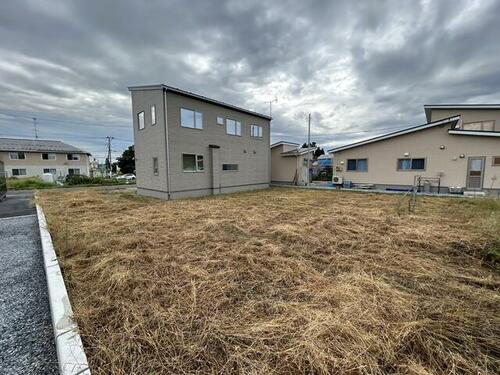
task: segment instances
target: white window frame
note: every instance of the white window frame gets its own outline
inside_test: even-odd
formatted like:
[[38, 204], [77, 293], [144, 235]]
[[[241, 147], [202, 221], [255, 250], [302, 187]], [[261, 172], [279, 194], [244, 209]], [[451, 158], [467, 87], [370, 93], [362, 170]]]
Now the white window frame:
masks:
[[[80, 161], [80, 154], [74, 153], [67, 153], [66, 156], [67, 161]], [[71, 159], [69, 158], [70, 156], [71, 154]]]
[[[416, 157], [414, 158], [399, 158], [397, 159], [396, 170], [399, 172], [404, 172], [421, 171], [425, 171], [427, 166], [427, 161], [425, 157]], [[414, 159], [422, 159], [424, 162], [424, 168], [422, 169], [414, 169], [412, 168]], [[406, 169], [399, 168], [399, 161], [402, 160], [409, 160], [410, 162], [410, 168]]]
[[[236, 136], [241, 136], [241, 122], [233, 119], [228, 119], [230, 118], [226, 119], [226, 134]], [[234, 134], [233, 132], [229, 130], [229, 126], [228, 122], [231, 122], [229, 121], [234, 122]]]
[[[203, 129], [203, 114], [202, 112], [198, 112], [192, 109], [188, 108], [181, 107], [180, 110], [180, 119], [181, 127], [192, 129], [204, 130]], [[182, 112], [184, 111], [188, 111], [193, 113], [193, 118], [194, 126], [187, 125], [182, 123]], [[199, 125], [198, 120], [198, 116], [202, 117], [201, 118], [201, 122]]]
[[[43, 168], [43, 173], [46, 174], [44, 173], [49, 173], [55, 175], [57, 174], [57, 169], [55, 168]], [[47, 170], [49, 172], [44, 172]], [[52, 170], [53, 172], [50, 171]]]
[[[239, 164], [235, 163], [223, 163], [222, 166], [222, 171], [225, 172], [239, 172]], [[224, 169], [225, 164], [226, 165], [236, 165], [236, 169]]]
[[[26, 168], [12, 168], [11, 172], [12, 174], [12, 176], [25, 176], [27, 175], [27, 171]], [[14, 174], [14, 170], [17, 170], [18, 171], [18, 175]], [[21, 171], [24, 171], [24, 173], [21, 173]]]
[[[68, 168], [68, 176], [69, 175], [79, 175], [81, 174], [81, 169], [79, 168]], [[70, 173], [69, 171], [72, 170], [73, 170], [73, 173], [71, 174]], [[75, 173], [75, 170], [79, 171], [77, 172], [79, 173]]]
[[[357, 172], [364, 173], [368, 172], [369, 165], [368, 164], [368, 158], [355, 158], [351, 159], [347, 159], [346, 164], [346, 172]], [[366, 170], [360, 170], [358, 166], [359, 164], [359, 160], [366, 160]], [[352, 170], [353, 169], [348, 169], [348, 166], [349, 160], [355, 160], [356, 162], [356, 169]]]
[[156, 107], [157, 106], [153, 105], [151, 107], [151, 124], [152, 126], [156, 125]]
[[[204, 155], [200, 154], [186, 153], [182, 153], [182, 157], [181, 161], [182, 165], [182, 171], [186, 173], [195, 173], [204, 172]], [[185, 170], [184, 167], [184, 155], [194, 156], [195, 158], [195, 164], [196, 170]], [[202, 165], [200, 169], [200, 160]]]
[[[9, 152], [9, 159], [12, 160], [26, 160], [26, 155], [24, 151], [12, 151], [14, 152]], [[17, 156], [13, 158], [12, 155], [16, 154], [14, 155], [18, 155]], [[22, 154], [23, 157], [18, 157]]]
[[141, 111], [137, 113], [138, 127], [139, 130], [143, 130], [145, 127], [145, 112], [143, 111]]
[[216, 121], [217, 124], [219, 125], [223, 125], [225, 124], [225, 120], [224, 117], [220, 116], [217, 116]]
[[[45, 153], [41, 153], [41, 160], [56, 160], [57, 156], [56, 157], [56, 153]], [[47, 154], [48, 158], [46, 159], [43, 158], [43, 155], [46, 154]], [[52, 156], [53, 156], [53, 158], [49, 157]]]
[[259, 125], [253, 124], [251, 124], [251, 137], [256, 138], [263, 138], [263, 127]]

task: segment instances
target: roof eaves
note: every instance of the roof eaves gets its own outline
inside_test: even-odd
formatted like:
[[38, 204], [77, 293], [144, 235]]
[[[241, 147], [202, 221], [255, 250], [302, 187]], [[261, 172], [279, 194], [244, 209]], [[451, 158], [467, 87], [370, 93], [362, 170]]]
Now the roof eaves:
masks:
[[299, 146], [300, 144], [298, 143], [282, 141], [278, 141], [280, 142], [277, 142], [273, 144], [271, 144], [270, 148], [271, 148], [281, 145], [282, 145]]
[[380, 141], [398, 136], [422, 130], [436, 126], [450, 123], [461, 120], [459, 115], [448, 118], [439, 120], [432, 122], [411, 127], [401, 130], [389, 133], [365, 140], [342, 146], [330, 149], [326, 152], [333, 153], [356, 147], [363, 146], [363, 145]]
[[230, 104], [214, 99], [181, 89], [163, 84], [157, 84], [155, 85], [133, 86], [128, 87], [129, 91], [151, 90], [155, 90], [162, 89], [199, 100], [224, 107], [230, 109], [245, 113], [268, 120], [271, 120], [273, 117], [266, 115], [253, 111], [249, 110]]

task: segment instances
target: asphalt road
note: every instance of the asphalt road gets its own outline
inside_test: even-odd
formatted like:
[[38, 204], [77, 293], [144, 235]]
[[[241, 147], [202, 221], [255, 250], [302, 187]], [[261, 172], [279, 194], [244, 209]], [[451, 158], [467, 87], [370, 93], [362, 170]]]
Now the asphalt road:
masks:
[[33, 195], [33, 191], [14, 192], [8, 191], [6, 199], [0, 202], [0, 218], [3, 218], [17, 216], [30, 215], [35, 213], [35, 209], [32, 203]]
[[0, 374], [34, 374], [58, 374], [58, 367], [50, 311], [37, 218], [31, 203], [31, 193], [15, 193], [9, 195], [7, 199], [0, 203], [0, 258], [3, 266], [0, 275]]

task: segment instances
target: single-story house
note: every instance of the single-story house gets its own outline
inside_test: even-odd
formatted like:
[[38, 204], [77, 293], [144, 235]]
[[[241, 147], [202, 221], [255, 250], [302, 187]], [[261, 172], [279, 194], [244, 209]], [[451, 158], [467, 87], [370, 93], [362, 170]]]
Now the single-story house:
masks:
[[199, 196], [266, 188], [270, 185], [270, 123], [271, 117], [190, 92], [162, 84], [157, 85], [129, 87], [132, 99], [137, 190], [138, 194], [170, 199]]
[[89, 153], [78, 148], [60, 141], [52, 140], [0, 138], [0, 161], [4, 162], [5, 173], [7, 177], [16, 177], [20, 178], [40, 176], [46, 173], [50, 173], [56, 178], [63, 178], [69, 175], [89, 175]]
[[379, 189], [397, 189], [405, 190], [411, 188], [419, 177], [430, 191], [435, 191], [439, 185], [441, 192], [461, 190], [479, 190], [496, 193], [500, 192], [500, 105], [424, 105], [427, 123], [328, 150], [334, 159], [334, 176], [338, 176], [344, 181], [350, 181], [354, 184], [372, 186]]
[[[271, 150], [271, 182], [277, 184], [300, 185], [305, 185], [307, 181], [308, 167], [308, 163], [311, 170], [312, 164], [313, 154], [317, 147], [301, 148], [299, 144], [290, 142], [281, 141], [275, 143], [270, 146]], [[309, 179], [311, 180], [312, 174], [310, 169], [309, 172]]]

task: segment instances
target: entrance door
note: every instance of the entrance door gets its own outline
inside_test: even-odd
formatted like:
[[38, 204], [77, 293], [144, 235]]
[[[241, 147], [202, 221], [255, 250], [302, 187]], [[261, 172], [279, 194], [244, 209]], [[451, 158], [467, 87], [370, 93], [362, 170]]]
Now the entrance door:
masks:
[[468, 157], [467, 184], [467, 188], [472, 189], [482, 189], [483, 185], [484, 169], [485, 161], [485, 157]]

